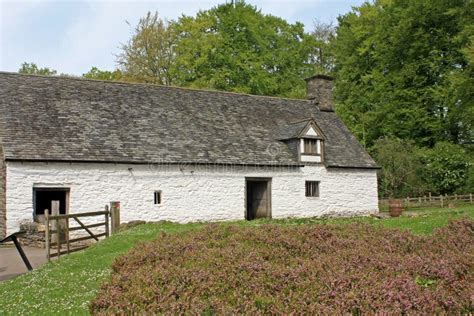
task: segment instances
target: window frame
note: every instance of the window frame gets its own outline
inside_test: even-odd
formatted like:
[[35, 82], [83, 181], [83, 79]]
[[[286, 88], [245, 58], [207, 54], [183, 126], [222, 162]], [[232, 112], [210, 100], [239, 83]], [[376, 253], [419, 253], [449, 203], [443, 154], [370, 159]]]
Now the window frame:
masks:
[[[32, 203], [33, 201], [32, 209], [33, 221], [38, 223], [38, 216], [44, 216], [44, 213], [38, 213], [38, 206], [37, 201], [38, 197], [38, 193], [43, 192], [65, 192], [65, 199], [64, 206], [60, 205], [60, 215], [69, 214], [69, 205], [70, 193], [71, 189], [70, 187], [54, 186], [33, 186], [32, 191], [32, 198], [33, 196]], [[53, 214], [52, 213], [51, 207], [48, 207], [49, 214]]]
[[[320, 196], [320, 181], [310, 180], [306, 180], [305, 183], [305, 197], [312, 198], [319, 198]], [[311, 187], [314, 186], [316, 187]]]
[[[318, 138], [305, 137], [301, 139], [303, 140], [302, 145], [300, 145], [301, 149], [300, 148], [301, 155], [313, 156], [317, 156], [321, 157], [321, 163], [323, 159], [322, 160], [324, 149], [324, 142], [322, 139]], [[311, 145], [307, 144], [309, 143], [313, 143]], [[318, 142], [319, 144], [319, 149], [318, 146]]]
[[305, 154], [314, 155], [318, 155], [317, 147], [318, 139], [310, 138], [304, 138], [303, 141], [304, 148], [303, 149], [303, 153]]

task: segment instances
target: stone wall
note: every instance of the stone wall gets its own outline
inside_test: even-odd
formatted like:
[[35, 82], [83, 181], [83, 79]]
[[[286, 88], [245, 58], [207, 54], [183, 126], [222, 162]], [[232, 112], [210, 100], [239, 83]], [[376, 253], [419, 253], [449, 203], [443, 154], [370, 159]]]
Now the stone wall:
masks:
[[[167, 220], [179, 222], [236, 220], [245, 218], [245, 177], [272, 177], [272, 218], [293, 217], [307, 217], [331, 215], [345, 216], [374, 213], [378, 210], [376, 170], [359, 169], [327, 169], [323, 166], [290, 167], [249, 167], [194, 165], [167, 165], [169, 166], [81, 163], [27, 163], [7, 162], [7, 226], [9, 232], [17, 230], [20, 223], [31, 222], [33, 209], [32, 201], [33, 187], [70, 187], [70, 212], [88, 212], [101, 210], [111, 201], [121, 201], [121, 222], [136, 220], [154, 221]], [[320, 197], [305, 197], [305, 180], [320, 181]], [[162, 191], [162, 205], [154, 205], [154, 193], [157, 189]]]
[[0, 139], [0, 239], [4, 239], [6, 232], [6, 167], [4, 159], [3, 148]]

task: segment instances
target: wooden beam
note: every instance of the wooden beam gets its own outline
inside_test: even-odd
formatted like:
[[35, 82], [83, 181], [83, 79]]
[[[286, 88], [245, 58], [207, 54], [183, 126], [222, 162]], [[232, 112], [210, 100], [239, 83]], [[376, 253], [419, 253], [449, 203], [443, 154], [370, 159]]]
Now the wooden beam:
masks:
[[73, 218], [74, 217], [88, 217], [100, 215], [104, 215], [107, 213], [104, 211], [99, 211], [95, 212], [83, 213], [63, 214], [55, 216], [50, 216], [50, 220]]
[[[105, 226], [105, 222], [100, 222], [102, 223], [98, 223], [87, 225], [85, 225], [85, 227], [90, 228], [100, 227], [101, 226]], [[78, 227], [71, 227], [70, 226], [69, 231], [72, 231], [83, 230], [84, 228], [80, 226], [76, 226]], [[56, 233], [57, 231], [50, 230], [50, 233]]]
[[50, 235], [49, 228], [50, 224], [49, 219], [49, 211], [50, 210], [46, 209], [44, 214], [45, 218], [45, 238], [46, 256], [47, 260], [50, 261]]
[[105, 229], [106, 237], [109, 237], [110, 236], [109, 227], [109, 206], [107, 205], [105, 205], [105, 213], [106, 211], [105, 218]]
[[[70, 249], [69, 252], [70, 253], [78, 251], [83, 250], [89, 247], [90, 246], [81, 246], [79, 247]], [[67, 254], [67, 251], [63, 251], [59, 254], [62, 255]], [[55, 257], [59, 255], [56, 253], [55, 253], [51, 255], [51, 257]]]
[[92, 233], [93, 232], [89, 230], [77, 217], [73, 217], [76, 222], [78, 222], [84, 230], [86, 230], [89, 234], [91, 236], [97, 241], [98, 241], [98, 238]]
[[112, 202], [110, 203], [111, 215], [111, 226], [112, 234], [117, 233], [119, 229], [120, 223], [120, 202], [115, 201], [117, 202]]
[[59, 224], [58, 218], [57, 218], [59, 214], [59, 201], [52, 201], [51, 204], [52, 215], [49, 220], [52, 220], [52, 230], [56, 232], [52, 234], [52, 238], [51, 239], [52, 243], [56, 243], [59, 244]]

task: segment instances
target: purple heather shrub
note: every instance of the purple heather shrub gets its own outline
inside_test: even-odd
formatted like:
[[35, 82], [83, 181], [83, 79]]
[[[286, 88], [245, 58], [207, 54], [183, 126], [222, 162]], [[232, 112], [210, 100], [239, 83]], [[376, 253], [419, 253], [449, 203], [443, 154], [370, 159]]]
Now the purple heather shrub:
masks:
[[162, 234], [152, 242], [139, 244], [127, 254], [116, 259], [110, 280], [103, 285], [89, 308], [93, 314], [137, 313], [170, 314], [297, 314], [400, 313], [422, 314], [443, 313], [473, 313], [474, 300], [474, 220], [453, 221], [429, 236], [416, 236], [409, 232], [359, 224], [337, 226], [327, 225], [306, 225], [286, 227], [268, 224], [258, 227], [242, 227], [212, 224], [202, 229], [181, 234]]

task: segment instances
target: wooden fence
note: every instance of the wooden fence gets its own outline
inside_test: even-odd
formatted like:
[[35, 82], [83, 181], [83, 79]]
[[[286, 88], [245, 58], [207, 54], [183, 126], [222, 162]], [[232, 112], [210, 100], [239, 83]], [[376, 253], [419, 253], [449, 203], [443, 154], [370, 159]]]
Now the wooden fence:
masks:
[[[46, 256], [48, 261], [53, 257], [57, 257], [87, 248], [89, 246], [83, 244], [72, 248], [70, 244], [75, 244], [87, 241], [93, 239], [98, 242], [101, 237], [107, 238], [110, 234], [110, 229], [113, 233], [117, 232], [120, 225], [120, 202], [111, 202], [111, 207], [106, 206], [104, 211], [82, 213], [64, 214], [59, 214], [59, 201], [52, 201], [51, 214], [49, 216], [49, 210], [45, 210], [45, 236]], [[100, 217], [104, 216], [104, 221], [87, 225], [83, 223], [82, 218], [91, 217]], [[86, 231], [88, 235], [71, 239], [68, 233], [81, 230]], [[104, 227], [104, 233], [94, 233], [91, 228]], [[79, 226], [70, 227], [70, 221], [72, 218]], [[56, 252], [50, 252], [56, 246]], [[62, 246], [65, 246], [65, 250], [61, 250]], [[110, 224], [108, 218], [111, 217]]]
[[[474, 203], [474, 196], [471, 192], [471, 194], [459, 195], [433, 195], [429, 194], [421, 197], [408, 197], [399, 199], [402, 201], [404, 207], [408, 209], [428, 207], [448, 207], [454, 205]], [[379, 205], [381, 209], [388, 208], [389, 199], [379, 199]]]

